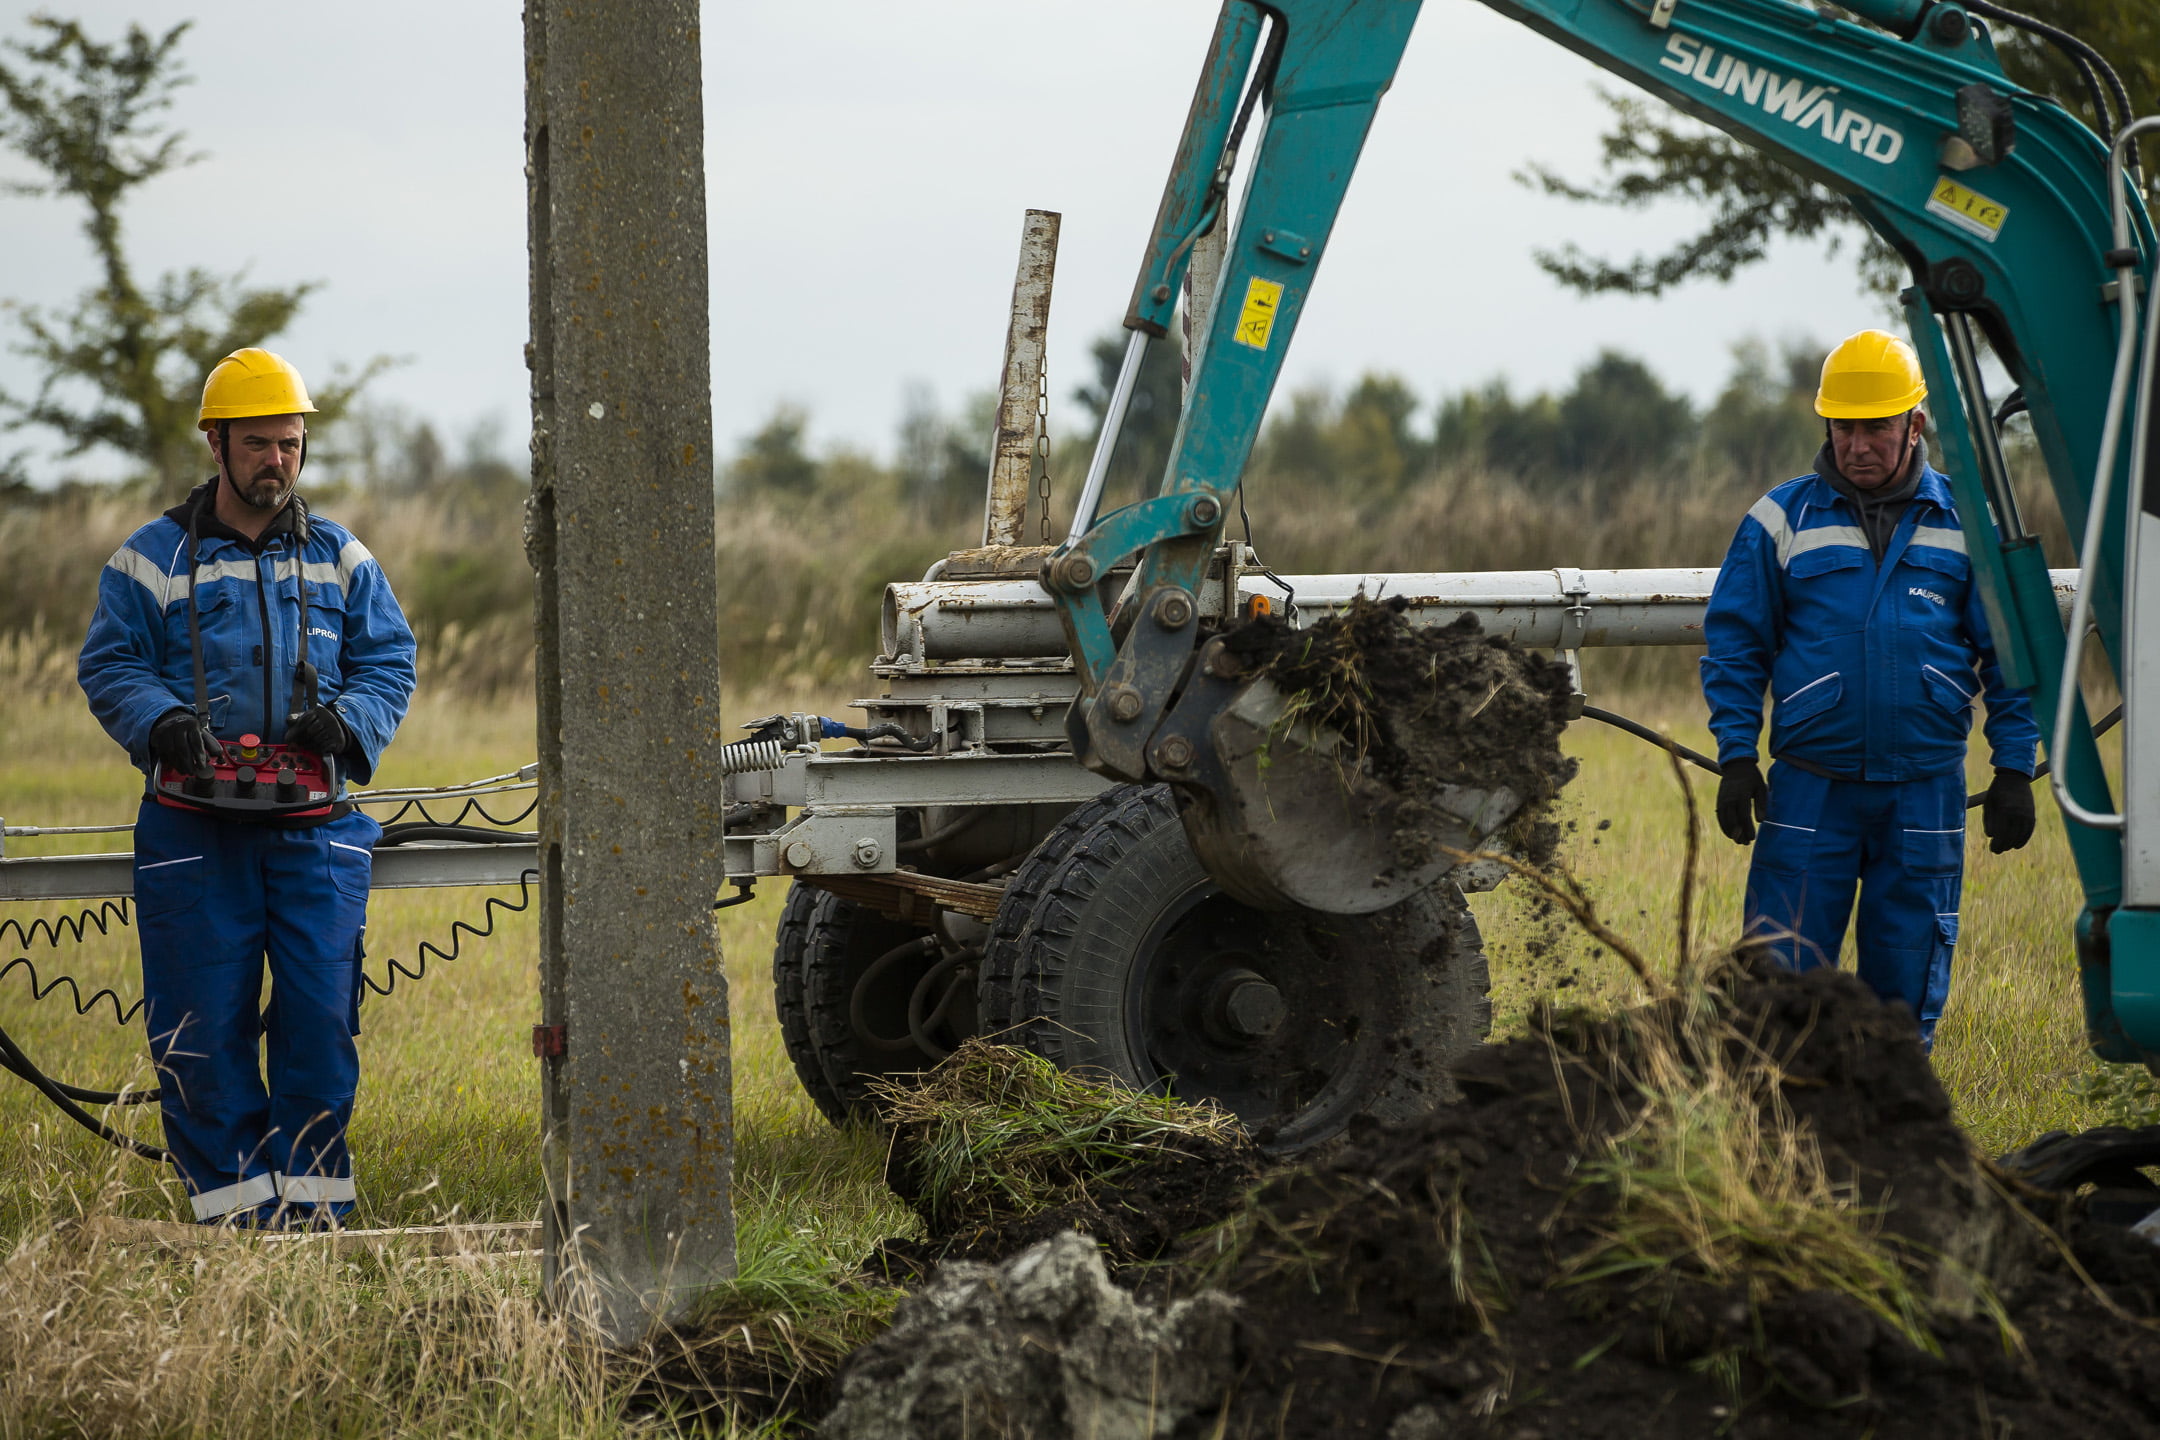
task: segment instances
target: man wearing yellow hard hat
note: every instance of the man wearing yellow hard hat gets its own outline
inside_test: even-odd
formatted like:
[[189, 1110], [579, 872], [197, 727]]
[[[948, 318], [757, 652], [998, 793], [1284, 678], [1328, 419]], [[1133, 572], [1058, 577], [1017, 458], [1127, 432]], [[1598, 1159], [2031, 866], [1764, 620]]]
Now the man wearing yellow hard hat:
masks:
[[[358, 1082], [359, 966], [377, 823], [347, 802], [346, 782], [366, 783], [404, 715], [415, 681], [413, 637], [380, 566], [350, 531], [310, 512], [296, 492], [313, 405], [298, 370], [278, 355], [252, 347], [228, 355], [207, 378], [198, 421], [217, 471], [180, 504], [135, 532], [107, 563], [77, 675], [95, 716], [144, 773], [147, 788], [135, 829], [134, 897], [144, 976], [146, 1026], [158, 1075], [165, 1139], [200, 1222], [276, 1227], [330, 1225], [352, 1209], [356, 1193], [345, 1135]], [[266, 1011], [260, 989], [266, 956], [273, 986]]]
[[[1729, 839], [1754, 846], [1745, 900], [1749, 929], [1793, 969], [1836, 963], [1858, 891], [1858, 973], [1884, 999], [1904, 1002], [1929, 1043], [1947, 996], [1963, 879], [1966, 745], [1975, 703], [1983, 698], [1995, 774], [1981, 812], [1995, 854], [2025, 845], [2035, 828], [2031, 786], [2038, 736], [2028, 696], [2003, 684], [1947, 479], [1929, 466], [1922, 405], [1928, 393], [1913, 347], [1887, 332], [1867, 329], [1842, 342], [1825, 360], [1816, 405], [1827, 432], [1812, 473], [1777, 486], [1750, 508], [1731, 544], [1708, 605], [1702, 679], [1723, 772], [1716, 817]], [[1757, 759], [1765, 694], [1772, 700], [1767, 781]]]

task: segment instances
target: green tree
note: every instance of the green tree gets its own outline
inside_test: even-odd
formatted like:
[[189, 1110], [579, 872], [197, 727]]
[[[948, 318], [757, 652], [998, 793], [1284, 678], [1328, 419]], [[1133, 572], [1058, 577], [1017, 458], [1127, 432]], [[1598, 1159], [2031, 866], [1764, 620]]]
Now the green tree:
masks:
[[[1833, 256], [1853, 246], [1863, 283], [1887, 296], [1905, 281], [1903, 261], [1867, 227], [1844, 197], [1744, 144], [1655, 100], [1605, 93], [1615, 122], [1600, 138], [1599, 174], [1589, 184], [1569, 180], [1546, 166], [1534, 165], [1517, 178], [1546, 193], [1582, 202], [1632, 210], [1671, 200], [1711, 211], [1708, 225], [1661, 255], [1637, 255], [1619, 263], [1571, 244], [1534, 254], [1539, 265], [1563, 284], [1582, 293], [1660, 294], [1673, 285], [1696, 279], [1728, 280], [1741, 269], [1762, 259], [1778, 239], [1821, 240]], [[2112, 62], [2128, 91], [2133, 116], [2160, 110], [2160, 5], [2109, 0], [2020, 0], [2017, 9], [2086, 40]], [[2006, 71], [2019, 85], [2055, 96], [2100, 129], [2092, 101], [2070, 60], [2056, 47], [2027, 31], [1997, 22], [1992, 29]]]
[[781, 404], [766, 423], [745, 442], [726, 473], [727, 485], [757, 491], [803, 496], [816, 489], [820, 468], [803, 446], [809, 418], [801, 408]]
[[1339, 402], [1324, 388], [1303, 389], [1290, 395], [1288, 409], [1270, 421], [1257, 452], [1256, 468], [1284, 478], [1341, 488], [1352, 501], [1395, 496], [1429, 470], [1433, 454], [1432, 443], [1417, 433], [1411, 422], [1421, 402], [1398, 376], [1367, 374]]
[[1490, 467], [1534, 487], [1548, 488], [1582, 478], [1607, 478], [1643, 474], [1682, 462], [1699, 429], [1688, 398], [1670, 393], [1642, 361], [1608, 349], [1577, 373], [1572, 389], [1558, 396], [1543, 393], [1517, 401], [1503, 379], [1443, 399], [1436, 408], [1433, 451], [1440, 460]]
[[[1144, 358], [1106, 481], [1106, 496], [1152, 494], [1160, 480], [1174, 437], [1182, 406], [1181, 348], [1175, 332], [1151, 344]], [[1072, 396], [1091, 414], [1090, 445], [1100, 430], [1127, 345], [1127, 333], [1119, 329], [1097, 339], [1090, 349], [1096, 372], [1094, 382], [1077, 387]], [[1105, 498], [1105, 511], [1125, 501]]]
[[1824, 352], [1819, 345], [1787, 343], [1774, 355], [1761, 339], [1747, 339], [1733, 346], [1734, 373], [1702, 421], [1702, 446], [1708, 462], [1751, 490], [1761, 490], [1803, 472], [1823, 437], [1823, 422], [1814, 414], [1813, 399]]
[[[31, 39], [4, 42], [14, 61], [0, 65], [0, 140], [43, 173], [44, 181], [10, 186], [18, 194], [69, 198], [85, 207], [84, 231], [99, 266], [100, 282], [63, 311], [8, 303], [23, 336], [12, 348], [35, 363], [42, 379], [30, 398], [0, 394], [6, 429], [40, 427], [59, 433], [73, 449], [111, 448], [137, 462], [165, 498], [179, 498], [207, 466], [195, 422], [201, 386], [211, 366], [234, 349], [260, 344], [289, 327], [315, 283], [281, 289], [248, 286], [244, 277], [191, 268], [144, 282], [129, 262], [119, 214], [130, 191], [202, 157], [184, 151], [185, 136], [158, 121], [177, 88], [189, 82], [177, 53], [187, 22], [156, 36], [134, 25], [114, 44], [93, 40], [77, 22], [33, 15]], [[320, 426], [335, 420], [387, 360], [378, 357], [357, 374], [333, 376], [312, 388]]]
[[1644, 474], [1676, 463], [1695, 436], [1696, 422], [1691, 403], [1684, 395], [1669, 394], [1657, 376], [1641, 361], [1608, 348], [1578, 374], [1574, 388], [1560, 399], [1557, 409], [1561, 468], [1569, 474], [1595, 476]]
[[903, 495], [927, 518], [946, 521], [982, 505], [990, 461], [991, 435], [996, 423], [997, 394], [989, 389], [965, 396], [958, 417], [948, 417], [937, 410], [929, 387], [917, 383], [906, 388], [898, 434], [896, 471]]

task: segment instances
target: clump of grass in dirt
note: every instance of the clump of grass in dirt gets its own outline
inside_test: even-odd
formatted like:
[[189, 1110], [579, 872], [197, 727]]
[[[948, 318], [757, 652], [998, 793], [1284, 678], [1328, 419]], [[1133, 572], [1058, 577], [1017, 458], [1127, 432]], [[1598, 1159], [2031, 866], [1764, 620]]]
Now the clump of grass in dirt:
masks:
[[1776, 1060], [1730, 1028], [1713, 979], [1701, 991], [1619, 1016], [1639, 1107], [1621, 1131], [1604, 1138], [1578, 1170], [1577, 1197], [1594, 1196], [1609, 1209], [1594, 1227], [1598, 1240], [1567, 1262], [1562, 1284], [1616, 1279], [1650, 1284], [1675, 1274], [1743, 1292], [1752, 1306], [1811, 1291], [1830, 1291], [1855, 1302], [1923, 1352], [1941, 1354], [1931, 1328], [1940, 1308], [1961, 1320], [1977, 1306], [1999, 1321], [2007, 1349], [2019, 1341], [1992, 1290], [1976, 1276], [1961, 1274], [1946, 1306], [1936, 1281], [1946, 1261], [1884, 1231], [1885, 1207], [1865, 1204], [1857, 1184], [1832, 1180], [1813, 1129], [1795, 1116], [1780, 1092], [1785, 1076]]
[[1217, 1154], [1247, 1157], [1250, 1145], [1237, 1119], [1211, 1102], [1193, 1103], [1081, 1078], [1026, 1050], [971, 1039], [926, 1076], [883, 1085], [875, 1091], [882, 1114], [895, 1131], [893, 1178], [935, 1236], [1005, 1226], [1088, 1201], [1099, 1192], [1150, 1163]]
[[1565, 872], [1530, 876], [1579, 926], [1626, 962], [1646, 991], [1649, 1002], [1618, 1012], [1613, 1077], [1639, 1097], [1632, 1118], [1577, 1170], [1581, 1191], [1602, 1191], [1612, 1210], [1596, 1244], [1567, 1262], [1573, 1282], [1681, 1271], [1719, 1286], [1740, 1286], [1755, 1305], [1782, 1295], [1826, 1290], [1855, 1301], [1920, 1350], [1939, 1355], [1931, 1322], [1984, 1311], [1999, 1324], [2006, 1349], [2023, 1343], [1990, 1285], [1955, 1261], [1883, 1231], [1884, 1208], [1864, 1203], [1857, 1183], [1833, 1180], [1812, 1127], [1785, 1100], [1789, 1073], [1759, 1035], [1738, 1028], [1735, 993], [1758, 962], [1740, 948], [1703, 956], [1693, 941], [1702, 816], [1676, 750], [1667, 754], [1684, 801], [1685, 845], [1676, 902], [1674, 961], [1670, 979], [1601, 920], [1587, 891]]

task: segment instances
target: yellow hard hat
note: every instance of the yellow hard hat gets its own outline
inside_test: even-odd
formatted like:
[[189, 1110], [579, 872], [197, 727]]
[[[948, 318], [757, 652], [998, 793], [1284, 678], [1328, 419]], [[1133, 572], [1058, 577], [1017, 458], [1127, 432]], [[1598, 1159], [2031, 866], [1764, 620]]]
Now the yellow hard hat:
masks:
[[1814, 409], [1827, 419], [1865, 419], [1897, 416], [1916, 409], [1929, 394], [1915, 351], [1907, 341], [1882, 330], [1868, 329], [1851, 336], [1830, 352], [1824, 362]]
[[204, 387], [197, 428], [208, 432], [220, 421], [254, 417], [317, 412], [298, 369], [282, 357], [261, 348], [249, 347], [232, 352], [212, 370]]

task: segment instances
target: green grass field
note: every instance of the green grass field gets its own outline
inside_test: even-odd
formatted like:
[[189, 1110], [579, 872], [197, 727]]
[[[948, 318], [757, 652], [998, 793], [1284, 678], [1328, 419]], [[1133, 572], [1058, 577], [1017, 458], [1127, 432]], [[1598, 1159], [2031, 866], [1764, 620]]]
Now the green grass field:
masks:
[[[510, 1428], [537, 1434], [608, 1434], [635, 1427], [636, 1365], [598, 1361], [535, 1304], [536, 1270], [525, 1260], [478, 1265], [261, 1256], [246, 1248], [195, 1262], [71, 1240], [61, 1222], [87, 1214], [182, 1219], [185, 1197], [153, 1165], [119, 1156], [58, 1116], [26, 1084], [0, 1075], [0, 1435], [222, 1432], [226, 1417], [252, 1406], [251, 1434], [459, 1434]], [[359, 1225], [532, 1219], [543, 1198], [536, 1162], [538, 1081], [527, 1033], [537, 1014], [535, 931], [529, 915], [502, 915], [494, 934], [363, 1009], [363, 1086], [352, 1137], [362, 1189]], [[767, 961], [782, 892], [768, 886], [755, 902], [720, 914], [736, 1039], [740, 1281], [710, 1306], [768, 1336], [832, 1325], [834, 1286], [881, 1236], [905, 1232], [913, 1221], [880, 1185], [878, 1137], [828, 1127], [800, 1092], [778, 1038]], [[2043, 801], [2041, 831], [2026, 852], [1994, 858], [1973, 830], [1956, 983], [1934, 1057], [1975, 1142], [1996, 1151], [2043, 1130], [2118, 1119], [2147, 1095], [2084, 1056], [2069, 932], [2079, 893], [2053, 806]], [[1606, 919], [1669, 965], [1686, 832], [1681, 795], [1662, 752], [1587, 723], [1570, 736], [1585, 765], [1566, 802], [1574, 828], [1565, 853]], [[77, 705], [41, 700], [0, 713], [0, 814], [11, 824], [65, 825], [129, 819], [137, 779]], [[1511, 1031], [1540, 994], [1594, 1002], [1627, 994], [1626, 972], [1511, 885], [1473, 901], [1493, 959], [1500, 1030]], [[465, 705], [435, 700], [415, 710], [377, 784], [441, 783], [508, 770], [532, 755], [530, 704]], [[0, 982], [0, 1024], [52, 1075], [83, 1086], [147, 1082], [140, 1029], [76, 1015], [58, 996], [36, 1004], [20, 970]], [[370, 973], [479, 911], [481, 891], [383, 892], [371, 907]], [[1708, 825], [1712, 783], [1697, 775], [1705, 827], [1692, 944], [1707, 948], [1734, 938], [1746, 856]], [[131, 930], [76, 946], [29, 949], [40, 969], [139, 994]], [[1659, 715], [1685, 743], [1708, 745], [1698, 720], [1677, 701]], [[15, 841], [10, 855], [92, 847], [63, 840]], [[56, 915], [78, 907], [8, 906], [0, 919]], [[154, 1141], [155, 1115], [137, 1109], [123, 1123]]]

